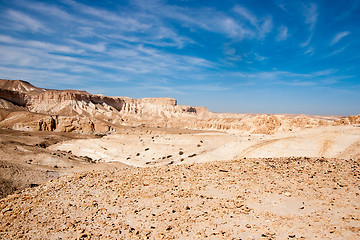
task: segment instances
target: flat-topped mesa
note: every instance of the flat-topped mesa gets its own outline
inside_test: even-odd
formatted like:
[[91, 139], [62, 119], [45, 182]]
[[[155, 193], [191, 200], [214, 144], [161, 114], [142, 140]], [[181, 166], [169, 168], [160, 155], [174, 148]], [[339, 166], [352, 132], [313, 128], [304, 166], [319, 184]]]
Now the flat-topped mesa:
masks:
[[[104, 115], [111, 116], [115, 113], [122, 115], [141, 115], [141, 117], [170, 117], [174, 115], [189, 114], [194, 114], [208, 112], [205, 107], [196, 107], [177, 105], [177, 101], [172, 98], [147, 98], [135, 99], [127, 97], [110, 97], [102, 95], [93, 95], [85, 91], [71, 90], [58, 90], [38, 88], [25, 81], [19, 80], [0, 80], [0, 98], [1, 98], [13, 104], [25, 107], [32, 112], [47, 114], [71, 116], [77, 115], [92, 116], [100, 114]], [[11, 104], [6, 105], [11, 106]]]

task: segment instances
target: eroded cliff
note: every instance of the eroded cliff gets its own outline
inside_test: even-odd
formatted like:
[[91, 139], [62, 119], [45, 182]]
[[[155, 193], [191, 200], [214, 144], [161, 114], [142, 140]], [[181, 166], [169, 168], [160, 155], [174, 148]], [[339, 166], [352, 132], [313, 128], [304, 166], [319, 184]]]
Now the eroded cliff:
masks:
[[241, 114], [210, 113], [205, 107], [195, 107], [183, 105], [178, 105], [176, 100], [172, 98], [150, 98], [134, 99], [127, 97], [110, 97], [102, 95], [94, 95], [84, 91], [72, 90], [57, 90], [38, 88], [25, 81], [17, 80], [0, 80], [0, 108], [8, 110], [6, 117], [2, 117], [0, 126], [20, 130], [60, 131], [89, 133], [115, 131], [117, 126], [123, 125], [134, 126], [160, 127], [207, 130], [217, 130], [231, 132], [239, 132], [257, 134], [272, 134], [287, 131], [295, 131], [307, 128], [322, 126], [360, 124], [360, 116], [338, 117], [329, 117], [298, 115]]

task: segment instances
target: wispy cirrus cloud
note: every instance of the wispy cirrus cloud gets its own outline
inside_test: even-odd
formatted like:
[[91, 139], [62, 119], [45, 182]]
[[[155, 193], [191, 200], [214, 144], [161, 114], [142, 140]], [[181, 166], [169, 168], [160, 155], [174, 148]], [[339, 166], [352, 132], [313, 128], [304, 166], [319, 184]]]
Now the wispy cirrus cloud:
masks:
[[47, 32], [51, 30], [47, 27], [40, 21], [20, 11], [9, 9], [5, 14], [5, 16], [8, 20], [8, 24], [13, 28], [20, 31], [24, 31], [28, 30], [31, 32], [36, 32], [43, 31]]
[[341, 39], [351, 34], [349, 31], [342, 31], [344, 32], [340, 32], [336, 34], [333, 38], [330, 43], [330, 45], [333, 45], [340, 41]]
[[[134, 74], [148, 74], [171, 75], [176, 72], [190, 79], [194, 79], [193, 74], [202, 71], [202, 69], [214, 68], [215, 64], [205, 59], [198, 57], [165, 52], [156, 48], [140, 45], [135, 46], [130, 44], [123, 46], [111, 47], [107, 49], [104, 43], [91, 44], [85, 43], [71, 39], [67, 40], [68, 45], [61, 45], [31, 40], [23, 40], [4, 35], [0, 35], [0, 59], [6, 59], [7, 71], [15, 73], [18, 69], [27, 68], [30, 73], [32, 68], [36, 72], [41, 70], [50, 71], [62, 71], [62, 76], [67, 75], [67, 78], [72, 78], [74, 74], [89, 76], [93, 78], [102, 78], [106, 75], [115, 81], [118, 79], [117, 75], [120, 75], [128, 79], [132, 79]], [[61, 53], [67, 53], [65, 56]]]
[[10, 36], [4, 35], [0, 35], [0, 42], [8, 44], [14, 46], [18, 46], [26, 48], [42, 49], [48, 52], [54, 52], [75, 53], [80, 53], [83, 52], [79, 49], [77, 49], [67, 45], [60, 45], [46, 42], [31, 40], [27, 40], [17, 39]]
[[312, 47], [308, 48], [304, 53], [304, 55], [308, 55], [307, 54], [311, 56], [314, 54], [315, 49]]
[[301, 47], [305, 47], [309, 45], [311, 43], [313, 36], [313, 34], [311, 34], [306, 41], [305, 41], [301, 43], [300, 44]]
[[263, 38], [265, 37], [267, 33], [271, 32], [273, 25], [272, 17], [268, 16], [266, 17], [260, 18], [255, 15], [246, 8], [239, 5], [237, 5], [233, 8], [233, 12], [234, 11], [241, 16], [246, 20], [254, 27], [255, 27], [255, 32], [257, 33], [258, 37]]
[[306, 73], [300, 73], [285, 71], [258, 72], [254, 73], [244, 72], [236, 72], [232, 74], [243, 81], [257, 83], [257, 84], [274, 85], [302, 86], [321, 86], [330, 85], [334, 84], [343, 79], [353, 78], [353, 76], [341, 75], [337, 75], [338, 69], [326, 69], [314, 72]]
[[304, 5], [304, 10], [303, 8], [305, 19], [305, 23], [309, 25], [309, 29], [312, 30], [314, 30], [315, 27], [318, 19], [318, 7], [315, 3], [311, 3], [308, 5]]
[[72, 15], [58, 7], [54, 5], [40, 2], [36, 1], [31, 1], [33, 2], [29, 5], [27, 0], [13, 0], [15, 1], [17, 5], [25, 7], [41, 14], [44, 15], [52, 16], [54, 18], [61, 19], [66, 22], [71, 21], [75, 21], [77, 20], [76, 16]]
[[278, 34], [276, 40], [279, 41], [283, 41], [287, 39], [288, 35], [288, 28], [285, 26], [280, 26], [278, 30]]
[[232, 10], [241, 16], [247, 21], [248, 21], [253, 28], [252, 30], [254, 31], [255, 35], [260, 38], [264, 38], [265, 37], [267, 33], [271, 32], [271, 31], [273, 27], [273, 22], [271, 17], [269, 16], [261, 18], [255, 15], [248, 9], [239, 5], [236, 5]]
[[245, 19], [249, 21], [251, 24], [252, 25], [258, 28], [259, 26], [259, 19], [254, 15], [247, 9], [246, 8], [239, 5], [236, 5], [233, 9], [233, 10]]
[[162, 1], [151, 1], [137, 0], [132, 2], [143, 11], [148, 14], [155, 15], [162, 18], [175, 20], [184, 27], [192, 30], [199, 29], [211, 32], [222, 34], [230, 38], [239, 40], [256, 38], [258, 37], [262, 38], [272, 30], [272, 17], [259, 18], [254, 15], [247, 9], [238, 5], [233, 8], [235, 14], [242, 16], [243, 20], [241, 22], [238, 18], [227, 13], [221, 12], [213, 8], [192, 9], [190, 8], [167, 4]]
[[345, 47], [343, 47], [334, 51], [330, 53], [327, 57], [330, 57], [338, 54], [342, 52], [346, 49], [346, 45]]
[[[114, 24], [119, 30], [128, 31], [139, 31], [151, 28], [152, 26], [151, 22], [142, 21], [141, 17], [137, 15], [134, 16], [121, 14], [122, 13], [115, 13], [115, 12], [89, 6], [82, 4], [72, 0], [63, 0], [64, 3], [69, 5], [77, 11], [105, 21], [105, 22]], [[113, 26], [106, 26], [111, 28]]]
[[73, 39], [69, 39], [69, 43], [70, 43], [79, 47], [83, 49], [87, 49], [94, 52], [106, 52], [106, 44], [104, 43], [86, 43], [78, 41]]
[[135, 11], [131, 14], [126, 13], [129, 10], [119, 11], [113, 11], [106, 9], [97, 8], [90, 6], [71, 0], [63, 0], [62, 2], [70, 12], [76, 12], [77, 14], [71, 14], [56, 6], [51, 4], [36, 2], [30, 5], [25, 4], [23, 0], [17, 0], [18, 4], [35, 12], [44, 17], [54, 25], [64, 25], [61, 27], [68, 28], [66, 38], [87, 38], [91, 37], [96, 38], [113, 43], [119, 40], [127, 42], [146, 44], [157, 46], [182, 48], [188, 44], [196, 44], [191, 38], [179, 35], [173, 28], [156, 16]]

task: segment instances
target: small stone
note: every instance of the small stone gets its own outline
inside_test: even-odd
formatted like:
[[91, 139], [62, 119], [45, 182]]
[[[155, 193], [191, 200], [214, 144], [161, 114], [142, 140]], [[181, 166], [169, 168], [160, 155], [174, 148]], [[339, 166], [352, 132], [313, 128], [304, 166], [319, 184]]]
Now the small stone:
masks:
[[246, 224], [245, 227], [247, 228], [251, 228], [251, 225], [250, 224]]

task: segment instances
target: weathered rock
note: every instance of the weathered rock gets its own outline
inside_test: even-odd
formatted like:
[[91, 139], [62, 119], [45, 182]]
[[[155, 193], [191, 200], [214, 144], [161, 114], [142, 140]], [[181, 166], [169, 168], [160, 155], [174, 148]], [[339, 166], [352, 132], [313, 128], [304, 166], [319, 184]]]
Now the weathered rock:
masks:
[[36, 130], [38, 124], [41, 130], [51, 131], [56, 130], [60, 131], [99, 132], [114, 131], [114, 126], [125, 125], [155, 127], [160, 127], [205, 130], [213, 130], [231, 132], [244, 132], [256, 134], [272, 134], [280, 132], [296, 131], [311, 127], [356, 124], [360, 124], [360, 116], [338, 117], [330, 117], [295, 115], [242, 114], [211, 113], [204, 107], [197, 107], [178, 105], [176, 100], [171, 98], [150, 98], [134, 99], [126, 97], [109, 97], [101, 95], [93, 95], [84, 91], [70, 90], [55, 90], [38, 88], [25, 81], [15, 80], [0, 80], [0, 107], [16, 111], [21, 110], [54, 116], [55, 115], [68, 118], [59, 119], [56, 128], [51, 120], [43, 119], [37, 122], [19, 126], [8, 122], [5, 126], [15, 129], [21, 129]]

